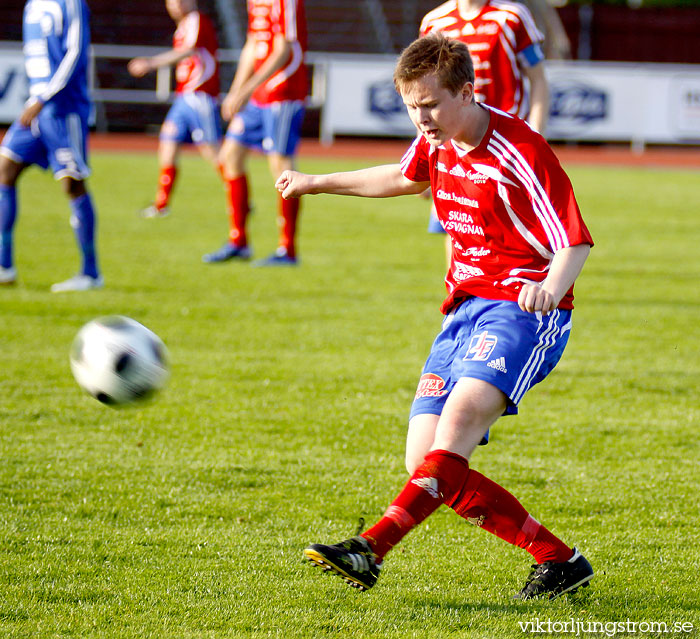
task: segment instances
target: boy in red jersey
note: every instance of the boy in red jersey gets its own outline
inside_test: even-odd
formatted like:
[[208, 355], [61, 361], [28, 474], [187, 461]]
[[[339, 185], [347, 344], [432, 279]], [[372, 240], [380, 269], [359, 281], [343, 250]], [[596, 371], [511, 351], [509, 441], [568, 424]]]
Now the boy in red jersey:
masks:
[[154, 203], [141, 212], [143, 218], [166, 217], [171, 193], [177, 177], [177, 159], [181, 145], [190, 142], [196, 144], [201, 154], [218, 171], [218, 153], [221, 136], [221, 123], [218, 111], [219, 78], [218, 47], [215, 29], [208, 17], [198, 11], [196, 0], [166, 0], [166, 9], [177, 25], [173, 38], [173, 49], [152, 57], [136, 57], [128, 63], [128, 71], [135, 77], [143, 77], [148, 73], [162, 67], [175, 65], [176, 87], [176, 97], [161, 128], [159, 144], [159, 175], [157, 192]]
[[[230, 122], [220, 154], [229, 201], [229, 232], [227, 240], [220, 249], [203, 257], [204, 262], [215, 263], [235, 259], [248, 259], [251, 253], [246, 232], [246, 221], [249, 210], [248, 183], [245, 166], [248, 149], [254, 148], [267, 154], [270, 170], [275, 180], [284, 170], [294, 168], [294, 158], [300, 137], [307, 87], [306, 69], [304, 63], [307, 40], [303, 0], [248, 0], [248, 34], [231, 88], [222, 105], [222, 116]], [[259, 266], [292, 266], [298, 264], [295, 242], [300, 200], [285, 200], [279, 197], [279, 247], [271, 256], [254, 263]]]
[[[474, 66], [475, 78], [475, 99], [506, 112], [527, 120], [535, 130], [543, 133], [547, 121], [549, 104], [549, 92], [544, 70], [543, 36], [537, 28], [530, 12], [523, 4], [509, 0], [449, 0], [428, 13], [423, 19], [420, 26], [420, 36], [438, 31], [451, 38], [459, 40], [468, 45]], [[428, 229], [432, 233], [445, 234], [444, 230], [437, 219], [433, 205]], [[447, 254], [449, 259], [450, 243], [448, 236], [446, 244]]]
[[438, 214], [453, 243], [453, 256], [446, 279], [447, 295], [441, 309], [446, 317], [426, 362], [412, 406], [407, 439], [406, 462], [411, 478], [377, 523], [361, 535], [334, 545], [312, 544], [303, 552], [308, 560], [342, 576], [348, 583], [363, 590], [374, 586], [387, 551], [444, 503], [469, 521], [532, 554], [537, 564], [517, 598], [555, 597], [588, 584], [594, 573], [587, 560], [534, 519], [511, 493], [471, 468], [468, 460], [477, 445], [487, 443], [489, 429], [501, 415], [515, 414], [522, 395], [551, 371], [563, 353], [571, 325], [574, 282], [589, 253], [592, 240], [581, 217], [570, 182], [546, 141], [522, 120], [474, 101], [474, 76], [469, 52], [465, 44], [436, 33], [415, 41], [401, 55], [394, 74], [395, 83], [420, 134], [399, 163], [352, 172], [312, 176], [289, 171], [282, 174], [276, 185], [285, 198], [317, 193], [381, 197], [418, 193], [432, 185]]

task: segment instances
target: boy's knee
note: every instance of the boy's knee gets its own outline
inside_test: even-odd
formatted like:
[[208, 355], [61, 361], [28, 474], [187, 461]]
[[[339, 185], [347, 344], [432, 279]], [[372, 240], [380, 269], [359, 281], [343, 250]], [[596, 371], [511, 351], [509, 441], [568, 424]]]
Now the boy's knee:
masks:
[[14, 186], [23, 166], [4, 156], [0, 155], [0, 184], [4, 186]]
[[218, 163], [223, 167], [227, 177], [232, 178], [237, 177], [245, 172], [245, 162], [247, 154], [246, 147], [228, 139], [225, 139], [218, 153]]
[[62, 185], [64, 191], [71, 199], [75, 199], [82, 196], [86, 194], [86, 190], [84, 181], [80, 180], [76, 180], [71, 178], [65, 178]]
[[405, 459], [405, 463], [406, 469], [409, 475], [412, 475], [422, 462], [422, 460], [418, 460], [416, 456], [410, 455], [407, 452]]

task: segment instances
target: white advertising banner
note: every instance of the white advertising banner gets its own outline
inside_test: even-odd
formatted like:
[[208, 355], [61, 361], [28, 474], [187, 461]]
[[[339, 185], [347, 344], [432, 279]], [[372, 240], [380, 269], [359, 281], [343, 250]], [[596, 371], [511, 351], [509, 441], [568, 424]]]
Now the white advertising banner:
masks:
[[[628, 141], [636, 143], [700, 143], [700, 65], [689, 65], [563, 61], [547, 61], [546, 68], [551, 97], [550, 116], [546, 134], [549, 140], [612, 141]], [[415, 132], [400, 98], [394, 90], [392, 76], [396, 58], [392, 56], [329, 56], [327, 63], [327, 92], [322, 114], [321, 137], [324, 142], [331, 142], [334, 135], [400, 136], [413, 137]]]
[[639, 63], [571, 62], [548, 61], [545, 66], [550, 88], [550, 114], [546, 137], [555, 140], [626, 141], [645, 143], [691, 143], [700, 141], [700, 65], [683, 65]]
[[394, 89], [393, 72], [397, 56], [382, 56], [365, 55], [357, 56], [330, 57], [327, 63], [326, 90], [326, 97], [322, 112], [321, 127], [321, 140], [330, 143], [335, 134], [381, 136], [398, 136], [415, 137], [416, 130], [410, 120], [400, 97]]
[[0, 48], [0, 123], [9, 124], [19, 115], [28, 95], [28, 89], [24, 69], [24, 59], [21, 49], [6, 49]]

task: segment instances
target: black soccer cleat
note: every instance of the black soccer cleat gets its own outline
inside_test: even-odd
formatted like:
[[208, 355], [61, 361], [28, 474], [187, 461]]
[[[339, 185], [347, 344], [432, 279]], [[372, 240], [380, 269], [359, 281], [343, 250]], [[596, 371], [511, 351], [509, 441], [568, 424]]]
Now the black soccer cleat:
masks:
[[524, 587], [514, 598], [524, 600], [539, 597], [545, 597], [549, 599], [554, 599], [567, 592], [573, 593], [580, 587], [587, 587], [594, 574], [593, 570], [589, 562], [579, 551], [574, 548], [574, 555], [568, 561], [559, 563], [551, 562], [532, 565], [533, 570], [529, 576]]
[[341, 577], [350, 585], [362, 591], [368, 590], [376, 583], [381, 567], [381, 563], [377, 563], [377, 558], [367, 541], [363, 537], [357, 536], [334, 545], [312, 544], [303, 551], [304, 557], [313, 564], [320, 566], [326, 571], [330, 571]]

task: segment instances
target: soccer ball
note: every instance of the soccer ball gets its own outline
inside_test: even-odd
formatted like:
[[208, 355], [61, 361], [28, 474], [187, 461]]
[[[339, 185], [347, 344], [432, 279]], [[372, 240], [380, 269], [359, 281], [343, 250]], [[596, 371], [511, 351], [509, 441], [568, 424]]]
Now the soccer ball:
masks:
[[148, 398], [165, 385], [169, 375], [166, 346], [158, 336], [140, 323], [130, 318], [121, 316], [107, 316], [90, 321], [81, 328], [73, 342], [70, 355], [71, 370], [78, 384], [88, 393], [104, 404], [121, 405]]

